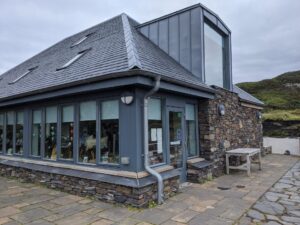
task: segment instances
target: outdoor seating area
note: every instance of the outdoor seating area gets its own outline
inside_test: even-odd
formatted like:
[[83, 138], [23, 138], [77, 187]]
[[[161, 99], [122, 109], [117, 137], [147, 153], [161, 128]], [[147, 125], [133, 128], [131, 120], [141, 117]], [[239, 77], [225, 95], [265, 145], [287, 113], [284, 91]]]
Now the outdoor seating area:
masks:
[[128, 208], [123, 206], [106, 203], [94, 199], [77, 196], [54, 190], [50, 190], [39, 185], [28, 183], [20, 183], [19, 180], [0, 177], [0, 224], [70, 224], [90, 224], [94, 225], [105, 224], [161, 224], [165, 225], [172, 224], [189, 224], [196, 225], [221, 224], [223, 225], [236, 224], [246, 225], [251, 223], [250, 217], [242, 217], [257, 200], [281, 177], [300, 159], [298, 157], [277, 155], [268, 155], [262, 159], [263, 169], [253, 168], [251, 176], [245, 176], [244, 172], [239, 171], [231, 175], [225, 175], [202, 184], [191, 184], [185, 185], [181, 192], [167, 200], [161, 205], [152, 205], [147, 209], [142, 209], [136, 210], [130, 207]]
[[[250, 176], [251, 174], [251, 164], [259, 164], [259, 168], [260, 170], [262, 169], [261, 156], [261, 150], [258, 148], [240, 148], [236, 149], [230, 150], [226, 152], [226, 173], [229, 174], [230, 169], [241, 170], [245, 170], [247, 171], [247, 175]], [[237, 166], [233, 166], [229, 164], [229, 160], [230, 156], [245, 157], [247, 162]], [[255, 156], [257, 159], [256, 161], [254, 158]]]

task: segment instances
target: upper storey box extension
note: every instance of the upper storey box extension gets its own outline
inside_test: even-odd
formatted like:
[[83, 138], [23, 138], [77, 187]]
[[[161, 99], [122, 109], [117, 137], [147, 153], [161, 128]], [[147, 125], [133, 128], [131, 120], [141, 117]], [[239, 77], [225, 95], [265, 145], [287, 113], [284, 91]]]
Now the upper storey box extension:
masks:
[[231, 55], [231, 32], [221, 19], [214, 13], [200, 4], [195, 5], [139, 25], [137, 29], [155, 44], [184, 67], [198, 77], [204, 82], [209, 85], [216, 85], [227, 89], [232, 90]]

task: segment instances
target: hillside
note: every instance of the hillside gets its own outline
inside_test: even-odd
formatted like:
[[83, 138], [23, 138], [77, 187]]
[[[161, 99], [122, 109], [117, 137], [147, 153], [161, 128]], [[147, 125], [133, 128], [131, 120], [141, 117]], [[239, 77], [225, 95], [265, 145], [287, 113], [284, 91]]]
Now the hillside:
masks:
[[292, 72], [288, 72], [271, 79], [268, 79], [256, 82], [248, 82], [236, 84], [241, 88], [263, 101], [266, 105], [264, 112], [264, 120], [287, 121], [300, 121], [300, 71], [294, 71]]

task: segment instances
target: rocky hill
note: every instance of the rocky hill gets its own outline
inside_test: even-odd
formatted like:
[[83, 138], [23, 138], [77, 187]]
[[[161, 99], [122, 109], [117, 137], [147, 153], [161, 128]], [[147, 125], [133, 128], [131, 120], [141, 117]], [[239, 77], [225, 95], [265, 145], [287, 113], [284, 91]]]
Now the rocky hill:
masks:
[[[300, 71], [294, 71], [292, 72], [288, 72], [273, 78], [260, 81], [256, 82], [247, 82], [236, 84], [241, 88], [263, 101], [266, 105], [263, 115], [265, 128], [270, 127], [267, 129], [271, 132], [265, 131], [268, 136], [300, 136]], [[273, 126], [275, 123], [275, 128]], [[277, 127], [279, 129], [274, 129]]]

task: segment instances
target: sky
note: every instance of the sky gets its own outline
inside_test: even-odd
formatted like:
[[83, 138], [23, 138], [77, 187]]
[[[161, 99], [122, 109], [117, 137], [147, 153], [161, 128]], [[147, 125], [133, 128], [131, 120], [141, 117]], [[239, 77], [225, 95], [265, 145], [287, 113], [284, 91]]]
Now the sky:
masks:
[[232, 32], [233, 79], [234, 83], [267, 79], [288, 71], [300, 70], [300, 0], [171, 0], [87, 0], [0, 0], [0, 74], [1, 74], [50, 46], [67, 37], [117, 15], [124, 12], [141, 23], [164, 15], [200, 2], [220, 16]]

